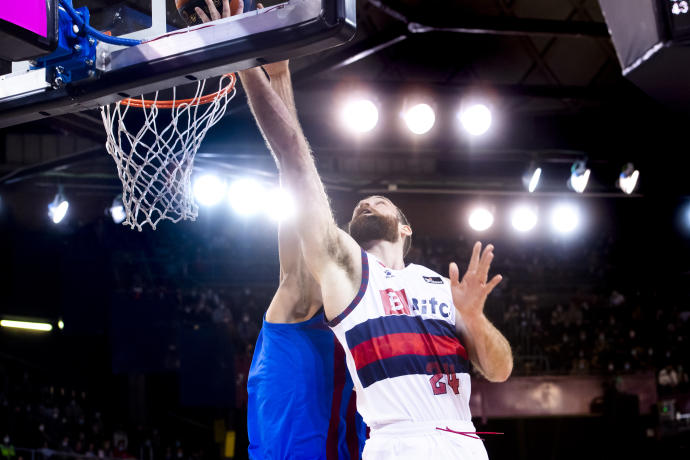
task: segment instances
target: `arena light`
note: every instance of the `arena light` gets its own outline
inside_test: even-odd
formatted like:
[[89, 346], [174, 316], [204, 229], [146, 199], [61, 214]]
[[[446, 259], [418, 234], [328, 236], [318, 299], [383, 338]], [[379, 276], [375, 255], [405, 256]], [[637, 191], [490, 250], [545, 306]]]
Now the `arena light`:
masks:
[[48, 212], [49, 216], [54, 224], [59, 224], [63, 220], [67, 213], [69, 207], [69, 203], [64, 196], [61, 190], [59, 190], [54, 199], [48, 206]]
[[361, 98], [348, 101], [343, 108], [341, 116], [344, 124], [349, 130], [358, 133], [365, 133], [374, 129], [378, 122], [378, 109], [375, 103], [369, 99]]
[[65, 329], [64, 328], [64, 322], [60, 319], [57, 324], [58, 328], [61, 330]]
[[286, 190], [279, 187], [276, 187], [265, 194], [265, 204], [264, 209], [268, 217], [277, 222], [282, 222], [291, 219], [295, 212], [295, 206], [293, 198]]
[[523, 178], [523, 182], [527, 189], [529, 193], [533, 193], [537, 189], [542, 173], [542, 169], [538, 167], [530, 167]]
[[259, 183], [252, 179], [239, 179], [232, 183], [229, 188], [228, 195], [230, 205], [233, 210], [242, 216], [251, 216], [263, 210], [265, 205], [265, 190]]
[[531, 230], [536, 226], [538, 219], [536, 208], [528, 205], [519, 205], [511, 212], [511, 223], [514, 229], [519, 232], [525, 233]]
[[403, 116], [403, 118], [409, 130], [413, 133], [419, 135], [427, 133], [434, 126], [435, 120], [435, 113], [432, 107], [425, 103], [419, 103], [406, 110]]
[[579, 210], [575, 205], [564, 203], [555, 206], [552, 211], [551, 216], [551, 223], [553, 230], [557, 233], [565, 235], [573, 233], [580, 226], [580, 214]]
[[219, 203], [224, 197], [226, 189], [226, 183], [214, 174], [206, 174], [197, 177], [194, 183], [193, 190], [196, 201], [203, 206], [211, 207]]
[[108, 208], [108, 214], [112, 217], [114, 224], [120, 224], [125, 220], [126, 216], [124, 205], [122, 199], [122, 194], [116, 196], [113, 201], [110, 208]]
[[493, 225], [494, 219], [493, 213], [484, 207], [477, 207], [470, 212], [469, 219], [469, 225], [473, 230], [481, 232], [489, 229]]
[[0, 326], [10, 328], [47, 332], [52, 330], [52, 325], [48, 323], [30, 322], [26, 321], [4, 320], [0, 320]]
[[572, 189], [578, 193], [583, 193], [586, 189], [591, 172], [586, 166], [586, 163], [583, 161], [577, 161], [572, 165], [571, 170], [571, 175], [568, 184]]
[[635, 189], [637, 182], [639, 178], [639, 171], [635, 169], [634, 165], [631, 163], [627, 163], [623, 168], [623, 169], [619, 176], [618, 182], [618, 186], [623, 192], [627, 194], [631, 194]]
[[473, 104], [462, 110], [459, 112], [458, 116], [463, 127], [468, 133], [474, 136], [480, 136], [488, 131], [492, 123], [492, 115], [490, 110], [485, 104]]

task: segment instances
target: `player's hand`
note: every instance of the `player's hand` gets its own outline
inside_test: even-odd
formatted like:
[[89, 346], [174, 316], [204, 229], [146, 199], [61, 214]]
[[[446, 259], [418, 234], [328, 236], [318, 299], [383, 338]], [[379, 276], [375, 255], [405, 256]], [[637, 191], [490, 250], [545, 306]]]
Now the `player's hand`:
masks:
[[215, 6], [212, 0], [205, 0], [207, 6], [209, 11], [210, 17], [199, 7], [195, 7], [195, 10], [201, 20], [205, 23], [216, 20], [233, 16], [242, 13], [244, 8], [243, 0], [222, 0], [223, 7], [222, 16]]
[[[233, 0], [231, 3], [230, 0], [223, 0], [223, 8], [222, 17], [211, 0], [205, 0], [210, 12], [211, 18], [200, 8], [197, 7], [194, 9], [204, 23], [219, 19], [233, 16], [242, 13], [244, 8], [243, 0]], [[262, 66], [270, 78], [279, 75], [284, 74], [289, 72], [289, 60], [284, 60], [276, 63], [266, 64]], [[263, 4], [259, 3], [257, 5], [257, 9], [261, 9], [264, 8]]]
[[468, 268], [463, 278], [459, 281], [459, 269], [454, 262], [449, 265], [449, 276], [453, 301], [455, 307], [466, 321], [483, 314], [483, 310], [486, 299], [490, 292], [502, 281], [502, 275], [496, 275], [487, 283], [490, 266], [494, 256], [492, 244], [487, 245], [483, 252], [481, 242], [476, 242], [474, 247]]

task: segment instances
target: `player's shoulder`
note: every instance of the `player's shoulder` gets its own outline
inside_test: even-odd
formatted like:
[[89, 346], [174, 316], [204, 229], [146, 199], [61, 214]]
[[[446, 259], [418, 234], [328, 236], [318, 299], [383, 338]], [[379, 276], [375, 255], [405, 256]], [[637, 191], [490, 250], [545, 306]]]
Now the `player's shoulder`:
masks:
[[446, 277], [428, 267], [412, 263], [407, 265], [406, 270], [412, 273], [419, 274], [428, 282], [435, 282], [435, 284], [445, 284], [449, 283], [449, 279]]

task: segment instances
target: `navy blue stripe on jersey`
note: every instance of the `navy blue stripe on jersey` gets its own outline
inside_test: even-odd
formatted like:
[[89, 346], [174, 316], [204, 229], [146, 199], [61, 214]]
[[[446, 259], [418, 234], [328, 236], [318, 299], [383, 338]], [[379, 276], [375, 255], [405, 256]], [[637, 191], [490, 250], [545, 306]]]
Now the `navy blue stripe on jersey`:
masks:
[[370, 319], [360, 324], [347, 331], [345, 335], [348, 347], [351, 350], [358, 345], [373, 338], [391, 334], [402, 333], [415, 333], [432, 335], [437, 336], [457, 337], [454, 326], [446, 321], [433, 319], [424, 319], [420, 316], [398, 315], [391, 315]]
[[435, 356], [413, 355], [403, 355], [375, 361], [356, 371], [364, 389], [374, 383], [384, 379], [416, 374], [431, 375], [450, 372], [461, 373], [467, 373], [469, 370], [469, 364], [467, 360], [458, 355]]
[[359, 303], [363, 297], [367, 289], [369, 277], [369, 269], [368, 258], [366, 253], [362, 248], [361, 252], [362, 264], [362, 277], [359, 290], [356, 296], [346, 309], [328, 323], [329, 327], [336, 327], [346, 316], [350, 314]]

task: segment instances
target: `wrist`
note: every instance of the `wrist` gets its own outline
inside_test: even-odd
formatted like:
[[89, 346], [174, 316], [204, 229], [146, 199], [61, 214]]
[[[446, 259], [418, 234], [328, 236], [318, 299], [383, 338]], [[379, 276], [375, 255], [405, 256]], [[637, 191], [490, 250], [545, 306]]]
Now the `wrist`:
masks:
[[465, 313], [462, 314], [462, 319], [468, 329], [472, 329], [481, 326], [486, 320], [486, 318], [483, 312], [469, 314]]

